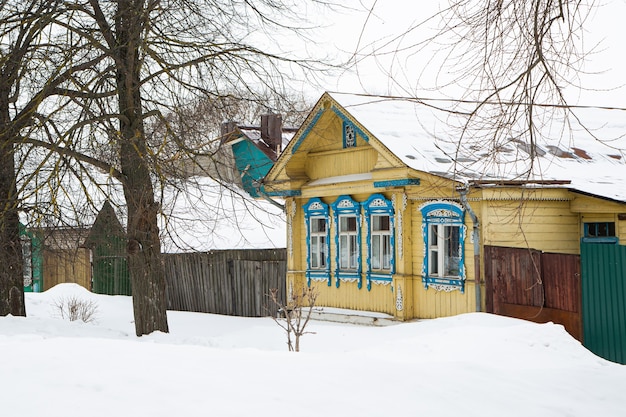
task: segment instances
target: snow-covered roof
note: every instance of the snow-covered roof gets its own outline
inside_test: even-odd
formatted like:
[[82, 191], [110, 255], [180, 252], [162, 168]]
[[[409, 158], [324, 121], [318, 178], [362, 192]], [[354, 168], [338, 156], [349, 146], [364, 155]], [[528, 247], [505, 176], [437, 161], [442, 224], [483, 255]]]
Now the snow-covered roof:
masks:
[[234, 187], [226, 187], [209, 178], [203, 177], [196, 177], [177, 188], [169, 188], [163, 201], [170, 201], [163, 208], [167, 217], [163, 217], [161, 227], [163, 247], [164, 252], [206, 251], [224, 249], [253, 249], [282, 248], [286, 247], [286, 226], [283, 210], [267, 201], [250, 197], [247, 193]]
[[[267, 142], [262, 138], [260, 128], [244, 127], [240, 127], [241, 132], [249, 139], [256, 144], [262, 143], [265, 147], [270, 148], [271, 144]], [[284, 149], [293, 137], [297, 129], [287, 128], [283, 130], [281, 138], [281, 149]]]
[[464, 182], [481, 181], [508, 181], [539, 182], [562, 181], [562, 186], [614, 200], [626, 202], [626, 118], [625, 112], [603, 109], [582, 108], [574, 110], [581, 123], [563, 124], [562, 120], [549, 119], [542, 127], [541, 134], [535, 137], [536, 142], [532, 150], [528, 143], [515, 139], [488, 142], [484, 133], [467, 130], [462, 136], [459, 128], [462, 124], [462, 117], [412, 99], [338, 93], [328, 94], [385, 146], [411, 168]]

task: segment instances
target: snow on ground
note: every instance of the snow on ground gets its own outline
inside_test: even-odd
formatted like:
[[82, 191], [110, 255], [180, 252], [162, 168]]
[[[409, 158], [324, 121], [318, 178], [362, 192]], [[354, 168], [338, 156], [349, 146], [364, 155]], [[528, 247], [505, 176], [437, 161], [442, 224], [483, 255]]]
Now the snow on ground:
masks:
[[[497, 416], [623, 416], [626, 411], [626, 367], [596, 357], [568, 335], [560, 325], [538, 324], [481, 313], [381, 327], [370, 327], [322, 322], [310, 322], [311, 334], [303, 336], [300, 354], [287, 352], [283, 332], [270, 318], [245, 318], [196, 313], [168, 312], [171, 333], [135, 337], [130, 297], [94, 295], [73, 284], [62, 284], [42, 294], [27, 294], [27, 318], [0, 317], [0, 413], [3, 417], [106, 416], [314, 416]], [[69, 322], [58, 317], [53, 305], [72, 296], [98, 303], [96, 323]]]

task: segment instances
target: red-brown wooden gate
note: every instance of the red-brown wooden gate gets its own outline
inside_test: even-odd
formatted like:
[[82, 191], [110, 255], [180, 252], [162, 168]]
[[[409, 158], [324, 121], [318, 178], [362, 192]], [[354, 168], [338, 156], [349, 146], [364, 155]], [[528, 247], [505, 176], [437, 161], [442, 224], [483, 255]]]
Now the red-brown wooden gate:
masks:
[[550, 321], [564, 325], [567, 331], [575, 338], [582, 341], [580, 255], [546, 253], [532, 249], [525, 249], [490, 246], [485, 247], [486, 312], [519, 318], [541, 323]]

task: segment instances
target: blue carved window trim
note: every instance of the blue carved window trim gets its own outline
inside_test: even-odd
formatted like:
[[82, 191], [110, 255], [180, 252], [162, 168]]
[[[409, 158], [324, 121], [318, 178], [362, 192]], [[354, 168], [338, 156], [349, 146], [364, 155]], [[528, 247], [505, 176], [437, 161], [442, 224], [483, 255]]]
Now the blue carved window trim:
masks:
[[[311, 198], [303, 207], [305, 220], [306, 230], [307, 258], [306, 257], [307, 267], [306, 271], [307, 285], [311, 286], [311, 280], [322, 281], [327, 281], [327, 285], [331, 286], [330, 267], [330, 260], [329, 243], [330, 235], [329, 212], [329, 206], [321, 201], [319, 198]], [[312, 267], [311, 253], [312, 237], [318, 239], [319, 235], [312, 236], [311, 226], [315, 220], [321, 219], [325, 220], [325, 241], [321, 250], [322, 257], [320, 260], [322, 264], [318, 267]]]
[[[458, 204], [453, 202], [437, 201], [424, 204], [419, 208], [422, 215], [422, 232], [424, 244], [422, 279], [423, 284], [426, 289], [430, 287], [440, 290], [448, 291], [457, 290], [464, 294], [466, 276], [465, 259], [465, 240], [467, 228], [464, 224], [465, 210]], [[445, 240], [458, 240], [458, 246], [445, 246]], [[438, 254], [437, 261], [437, 271], [433, 274], [433, 261], [434, 253]], [[456, 253], [455, 259], [450, 261], [453, 257], [445, 253], [447, 249]], [[444, 265], [446, 260], [451, 265]], [[441, 262], [442, 257], [445, 261]]]
[[343, 121], [343, 149], [349, 148], [353, 148], [357, 146], [357, 130], [352, 122], [347, 121]]
[[[360, 204], [347, 195], [342, 195], [331, 205], [333, 212], [333, 218], [335, 226], [335, 270], [336, 286], [338, 289], [341, 280], [348, 281], [356, 281], [360, 290], [362, 283], [361, 275], [362, 271], [361, 238], [361, 227]], [[342, 268], [341, 255], [342, 246], [340, 239], [342, 232], [341, 227], [342, 219], [355, 218], [356, 226], [356, 231], [352, 233], [346, 233], [346, 236], [356, 236], [356, 264], [354, 268], [346, 267]]]
[[[364, 209], [367, 233], [366, 243], [367, 247], [366, 278], [367, 284], [367, 289], [371, 290], [372, 281], [375, 281], [386, 284], [391, 284], [392, 280], [392, 276], [395, 272], [395, 239], [394, 216], [394, 211], [392, 202], [384, 197], [382, 194], [372, 194], [362, 205]], [[389, 239], [389, 257], [388, 268], [383, 267], [379, 269], [374, 269], [372, 263], [372, 238], [374, 234], [373, 227], [375, 222], [373, 222], [375, 217], [383, 217], [388, 215]], [[382, 258], [381, 262], [386, 263]]]

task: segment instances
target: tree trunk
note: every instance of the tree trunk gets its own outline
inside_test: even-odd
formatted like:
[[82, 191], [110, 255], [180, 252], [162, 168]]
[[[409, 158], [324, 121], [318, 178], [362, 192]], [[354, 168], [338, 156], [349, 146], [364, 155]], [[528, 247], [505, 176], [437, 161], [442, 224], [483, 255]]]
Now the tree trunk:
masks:
[[21, 243], [19, 232], [18, 202], [15, 167], [13, 139], [8, 108], [8, 86], [5, 90], [0, 85], [0, 219], [0, 316], [5, 316], [9, 314], [16, 316], [26, 316], [25, 309], [23, 279], [23, 264]]
[[156, 331], [168, 332], [165, 290], [166, 290], [165, 271], [161, 250], [159, 233], [157, 221], [158, 207], [154, 199], [154, 191], [147, 158], [147, 147], [143, 121], [140, 85], [140, 68], [139, 47], [141, 39], [143, 2], [135, 0], [119, 0], [116, 21], [116, 33], [119, 47], [117, 51], [117, 83], [120, 112], [120, 161], [124, 179], [123, 184], [128, 213], [127, 233], [128, 237], [128, 262], [131, 280], [136, 334], [139, 336]]

